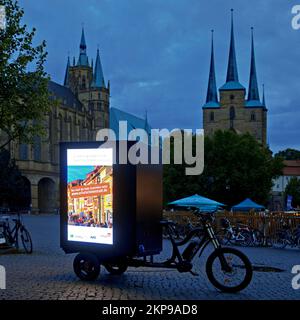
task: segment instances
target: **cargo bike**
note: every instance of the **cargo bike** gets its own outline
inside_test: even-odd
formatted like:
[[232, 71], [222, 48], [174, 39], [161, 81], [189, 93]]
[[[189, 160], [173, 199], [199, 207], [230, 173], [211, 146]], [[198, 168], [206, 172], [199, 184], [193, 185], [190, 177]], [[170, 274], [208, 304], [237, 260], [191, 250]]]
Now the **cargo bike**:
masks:
[[[73, 263], [74, 272], [81, 280], [92, 281], [99, 277], [101, 265], [112, 275], [121, 275], [130, 267], [141, 267], [174, 269], [181, 273], [188, 272], [197, 277], [193, 269], [195, 259], [201, 256], [207, 247], [213, 248], [212, 253], [208, 256], [205, 267], [207, 277], [213, 286], [223, 292], [234, 293], [245, 289], [252, 280], [252, 266], [247, 256], [240, 251], [233, 248], [223, 247], [219, 241], [212, 226], [214, 212], [203, 212], [197, 207], [188, 207], [199, 220], [199, 226], [191, 229], [184, 239], [177, 241], [174, 237], [175, 222], [162, 219], [162, 165], [121, 164], [117, 161], [120, 141], [115, 145], [93, 142], [91, 143], [61, 143], [61, 246], [66, 253], [77, 253]], [[169, 258], [162, 262], [156, 262], [154, 258], [162, 253], [163, 235], [163, 228], [165, 228], [172, 246], [172, 252]], [[129, 144], [125, 148], [129, 148], [133, 145]], [[107, 204], [109, 198], [112, 202]], [[91, 210], [87, 215], [86, 210]]]

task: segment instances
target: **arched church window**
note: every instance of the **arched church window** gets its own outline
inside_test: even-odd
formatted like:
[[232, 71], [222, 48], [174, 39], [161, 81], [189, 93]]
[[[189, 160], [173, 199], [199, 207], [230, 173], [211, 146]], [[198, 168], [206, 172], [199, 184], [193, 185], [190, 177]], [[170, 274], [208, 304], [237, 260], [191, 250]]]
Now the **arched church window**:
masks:
[[256, 121], [256, 116], [255, 112], [252, 112], [251, 115], [251, 121]]
[[82, 78], [82, 89], [86, 89], [86, 78], [84, 75]]
[[232, 107], [230, 107], [230, 120], [234, 120], [236, 115], [235, 113], [235, 109], [232, 105]]
[[215, 116], [213, 111], [211, 112], [210, 113], [210, 122], [213, 122], [215, 120]]
[[230, 108], [230, 112], [229, 116], [230, 120], [230, 129], [234, 129], [234, 120], [236, 116], [235, 111], [235, 109], [232, 105]]

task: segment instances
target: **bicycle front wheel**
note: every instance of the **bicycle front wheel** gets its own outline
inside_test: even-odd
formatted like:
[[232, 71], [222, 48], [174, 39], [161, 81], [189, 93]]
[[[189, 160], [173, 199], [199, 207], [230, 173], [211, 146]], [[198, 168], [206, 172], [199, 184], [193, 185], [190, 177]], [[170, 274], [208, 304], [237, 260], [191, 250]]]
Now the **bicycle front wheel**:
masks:
[[206, 264], [206, 272], [209, 280], [215, 287], [223, 292], [231, 293], [235, 293], [240, 291], [244, 289], [248, 286], [252, 279], [253, 271], [251, 263], [245, 254], [233, 248], [221, 248], [214, 251], [209, 257]]
[[23, 226], [20, 230], [20, 235], [23, 246], [26, 253], [31, 254], [33, 250], [32, 241], [30, 234], [26, 228], [24, 227]]

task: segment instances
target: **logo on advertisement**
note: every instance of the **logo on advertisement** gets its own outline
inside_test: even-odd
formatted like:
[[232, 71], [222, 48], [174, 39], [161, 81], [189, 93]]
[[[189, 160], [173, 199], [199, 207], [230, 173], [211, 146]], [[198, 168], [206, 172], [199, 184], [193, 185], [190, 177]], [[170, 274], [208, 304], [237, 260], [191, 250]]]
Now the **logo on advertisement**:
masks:
[[292, 274], [296, 274], [295, 275], [292, 280], [292, 286], [294, 290], [299, 290], [300, 288], [300, 265], [295, 265], [292, 269]]
[[5, 6], [1, 5], [0, 6], [0, 30], [4, 30], [6, 27], [6, 15]]
[[294, 16], [291, 23], [292, 24], [292, 28], [295, 30], [299, 30], [300, 28], [300, 5], [297, 5], [293, 6], [293, 7], [291, 12]]
[[6, 288], [6, 271], [4, 266], [0, 265], [0, 290], [5, 290]]

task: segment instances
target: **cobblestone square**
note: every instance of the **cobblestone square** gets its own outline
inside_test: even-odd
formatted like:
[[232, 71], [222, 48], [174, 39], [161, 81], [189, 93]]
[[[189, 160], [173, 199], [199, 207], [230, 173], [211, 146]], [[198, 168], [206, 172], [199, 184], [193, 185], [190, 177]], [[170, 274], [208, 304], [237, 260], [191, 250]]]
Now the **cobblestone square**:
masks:
[[[296, 249], [286, 249], [282, 250], [271, 248], [241, 248], [248, 256], [255, 266], [267, 266], [282, 269], [282, 272], [261, 272], [255, 271], [252, 282], [247, 289], [238, 294], [226, 294], [218, 292], [208, 281], [205, 274], [205, 266], [206, 258], [211, 249], [207, 249], [203, 257], [197, 261], [194, 269], [200, 276], [195, 277], [188, 273], [180, 273], [174, 270], [145, 268], [131, 268], [122, 276], [110, 276], [103, 267], [100, 276], [96, 282], [90, 283], [81, 282], [75, 275], [72, 266], [74, 255], [67, 255], [59, 248], [59, 216], [25, 216], [24, 221], [26, 226], [30, 231], [33, 239], [34, 251], [32, 255], [20, 254], [0, 255], [0, 264], [6, 268], [7, 278], [7, 290], [0, 290], [0, 299], [31, 300], [78, 300], [128, 300], [141, 299], [149, 300], [153, 299], [160, 300], [176, 299], [217, 300], [290, 299], [296, 300], [300, 298], [300, 290], [294, 290], [291, 283], [294, 276], [291, 272], [293, 265], [300, 265], [300, 251]], [[162, 258], [170, 253], [170, 243], [165, 239]]]

